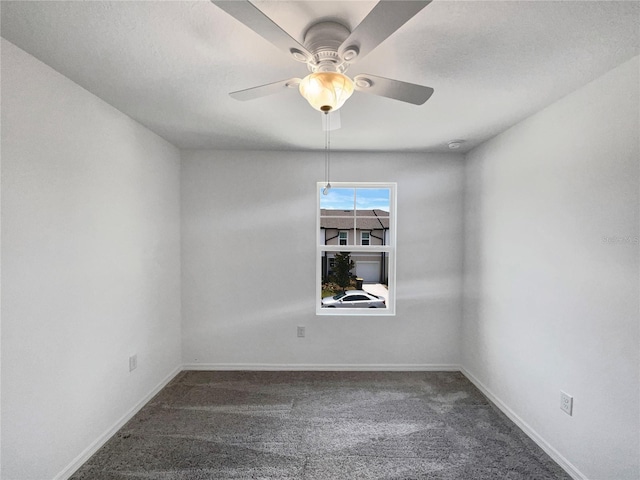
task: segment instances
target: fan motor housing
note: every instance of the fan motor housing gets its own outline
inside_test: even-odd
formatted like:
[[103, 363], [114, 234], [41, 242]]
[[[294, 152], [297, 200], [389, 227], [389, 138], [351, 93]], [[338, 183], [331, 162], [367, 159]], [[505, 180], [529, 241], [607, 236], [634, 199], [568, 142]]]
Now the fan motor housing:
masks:
[[304, 45], [313, 55], [312, 60], [308, 62], [308, 69], [313, 72], [330, 71], [338, 71], [343, 73], [348, 65], [338, 54], [338, 49], [349, 36], [351, 32], [347, 27], [337, 22], [331, 21], [324, 21], [315, 24], [308, 28], [304, 37]]

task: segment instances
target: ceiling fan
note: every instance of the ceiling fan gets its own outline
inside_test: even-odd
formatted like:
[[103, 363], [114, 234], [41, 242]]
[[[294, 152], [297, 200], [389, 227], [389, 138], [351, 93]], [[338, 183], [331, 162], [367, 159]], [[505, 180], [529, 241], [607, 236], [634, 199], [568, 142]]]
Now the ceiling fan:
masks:
[[370, 12], [353, 31], [336, 21], [320, 21], [310, 26], [305, 32], [303, 44], [299, 43], [255, 6], [247, 0], [210, 0], [216, 5], [299, 62], [305, 63], [311, 73], [303, 79], [293, 78], [229, 93], [232, 98], [245, 101], [285, 91], [289, 88], [296, 88], [312, 107], [326, 114], [337, 111], [355, 91], [381, 96], [420, 106], [430, 98], [434, 90], [429, 87], [368, 74], [359, 74], [352, 79], [345, 75], [349, 66], [369, 53], [431, 2], [431, 0], [407, 0], [379, 1]]

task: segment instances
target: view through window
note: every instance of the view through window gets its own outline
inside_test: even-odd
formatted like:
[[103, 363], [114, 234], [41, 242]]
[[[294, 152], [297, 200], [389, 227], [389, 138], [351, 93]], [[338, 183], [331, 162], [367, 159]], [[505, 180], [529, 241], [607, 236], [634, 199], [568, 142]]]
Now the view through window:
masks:
[[316, 313], [320, 315], [395, 315], [395, 219], [396, 187], [395, 183], [334, 183], [325, 196], [323, 183], [318, 183], [316, 192], [318, 201], [317, 222], [318, 235], [317, 246], [317, 304]]

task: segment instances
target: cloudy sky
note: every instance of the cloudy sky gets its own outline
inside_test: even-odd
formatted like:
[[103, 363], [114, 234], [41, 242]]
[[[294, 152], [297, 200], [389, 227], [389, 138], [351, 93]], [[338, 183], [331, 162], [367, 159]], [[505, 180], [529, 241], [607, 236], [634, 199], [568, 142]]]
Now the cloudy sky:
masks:
[[341, 210], [353, 210], [355, 204], [355, 209], [380, 209], [389, 212], [390, 198], [390, 191], [386, 188], [331, 188], [327, 195], [323, 195], [322, 188], [319, 190], [320, 202], [320, 208], [324, 209]]

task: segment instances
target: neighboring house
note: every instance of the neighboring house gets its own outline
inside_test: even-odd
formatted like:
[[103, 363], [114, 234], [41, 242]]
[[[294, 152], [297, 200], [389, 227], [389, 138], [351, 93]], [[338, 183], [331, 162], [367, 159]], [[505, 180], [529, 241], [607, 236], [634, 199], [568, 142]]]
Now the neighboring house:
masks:
[[[351, 253], [351, 257], [355, 264], [352, 274], [358, 277], [363, 278], [365, 282], [388, 283], [388, 256], [383, 252], [354, 252], [350, 250], [349, 246], [372, 246], [389, 245], [389, 212], [380, 209], [366, 210], [339, 210], [321, 209], [320, 226], [321, 239], [325, 245], [343, 245], [347, 248], [343, 251]], [[327, 280], [332, 273], [334, 255], [330, 252], [325, 252], [322, 261], [323, 282]]]

